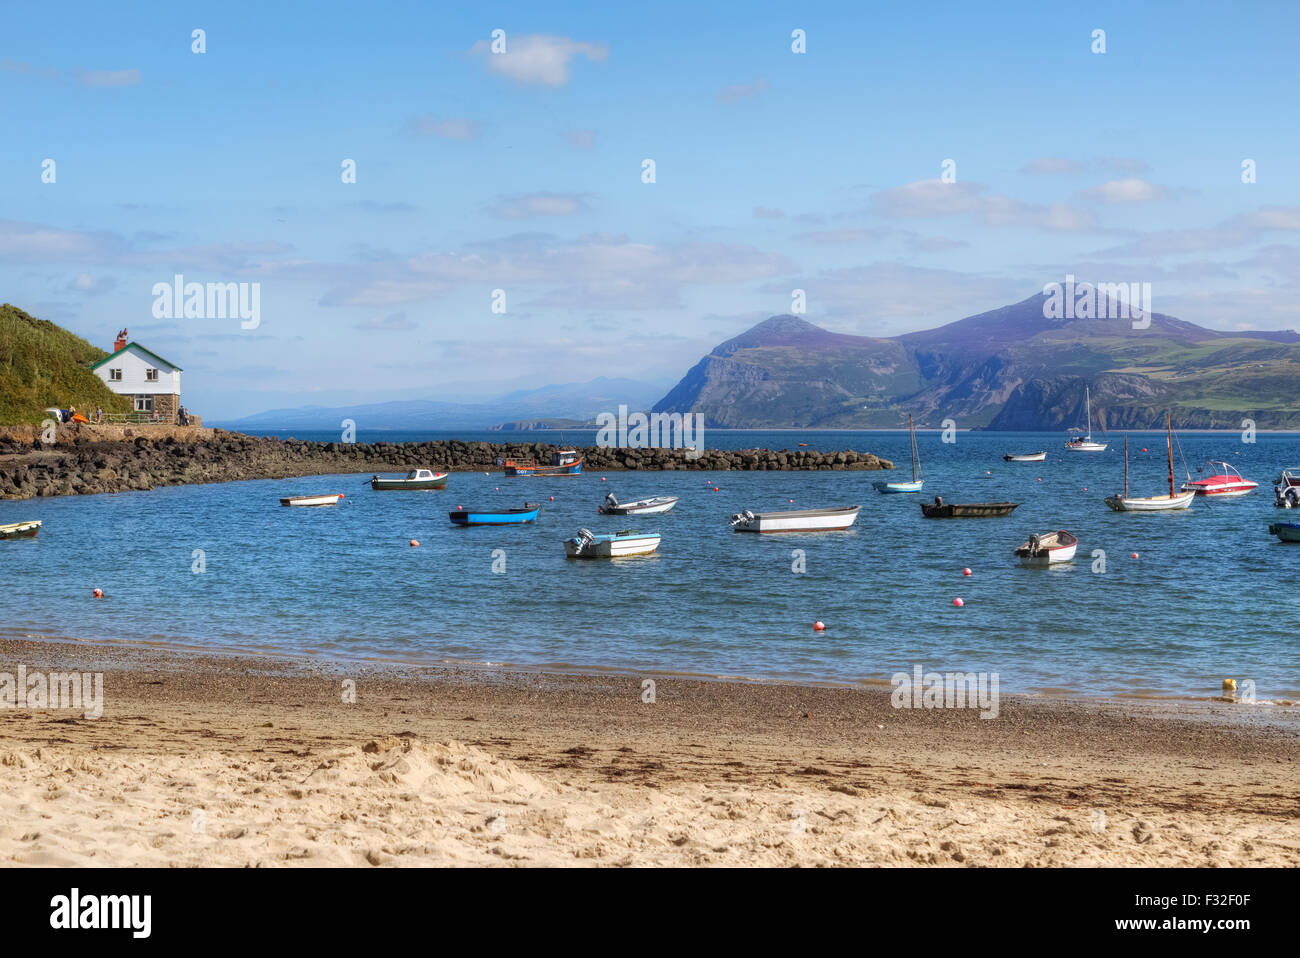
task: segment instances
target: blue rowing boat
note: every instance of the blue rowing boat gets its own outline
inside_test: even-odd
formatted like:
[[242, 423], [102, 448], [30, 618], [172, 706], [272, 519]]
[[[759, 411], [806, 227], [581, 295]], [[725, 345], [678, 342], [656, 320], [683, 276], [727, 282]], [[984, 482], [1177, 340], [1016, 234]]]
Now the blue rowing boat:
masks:
[[499, 525], [528, 523], [537, 519], [541, 506], [536, 503], [526, 503], [522, 509], [512, 509], [485, 511], [460, 509], [449, 512], [449, 518], [452, 523], [465, 526], [476, 525]]

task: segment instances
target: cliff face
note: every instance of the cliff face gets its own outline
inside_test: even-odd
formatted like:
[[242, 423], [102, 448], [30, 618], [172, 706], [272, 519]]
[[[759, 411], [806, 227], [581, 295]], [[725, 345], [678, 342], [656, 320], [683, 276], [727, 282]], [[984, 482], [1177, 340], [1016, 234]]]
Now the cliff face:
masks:
[[1042, 294], [927, 331], [886, 339], [832, 333], [791, 315], [774, 317], [719, 345], [692, 368], [654, 408], [657, 412], [702, 413], [707, 426], [745, 428], [800, 426], [830, 428], [896, 427], [914, 417], [918, 425], [937, 426], [950, 417], [964, 428], [1051, 430], [1083, 425], [1084, 386], [1091, 386], [1095, 429], [1148, 428], [1170, 410], [1178, 427], [1239, 429], [1242, 418], [1253, 418], [1259, 428], [1300, 428], [1300, 382], [1300, 336], [1291, 331], [1226, 334], [1160, 314], [1151, 314], [1148, 327], [1134, 330], [1131, 318], [1049, 318]]

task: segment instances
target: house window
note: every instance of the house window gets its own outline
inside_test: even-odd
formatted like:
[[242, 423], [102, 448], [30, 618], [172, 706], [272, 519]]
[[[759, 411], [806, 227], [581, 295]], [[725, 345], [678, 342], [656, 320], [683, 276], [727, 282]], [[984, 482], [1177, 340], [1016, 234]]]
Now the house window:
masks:
[[152, 412], [154, 408], [154, 397], [151, 395], [136, 395], [134, 398], [136, 412]]
[[109, 380], [112, 381], [118, 382], [122, 381], [122, 369], [118, 368], [110, 368], [109, 373]]
[[145, 372], [145, 379], [149, 382], [156, 382], [158, 379], [158, 370], [155, 368], [147, 368]]

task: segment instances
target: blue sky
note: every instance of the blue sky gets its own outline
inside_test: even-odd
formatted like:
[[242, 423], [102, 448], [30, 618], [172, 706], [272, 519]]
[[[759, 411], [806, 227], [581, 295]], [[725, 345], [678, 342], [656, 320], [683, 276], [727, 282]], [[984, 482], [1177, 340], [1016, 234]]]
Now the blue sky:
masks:
[[[791, 305], [791, 289], [807, 290], [807, 319], [838, 331], [884, 336], [932, 326], [1026, 297], [1068, 273], [1101, 282], [1151, 282], [1154, 308], [1216, 329], [1300, 327], [1300, 195], [1296, 177], [1299, 11], [1294, 5], [997, 3], [995, 13], [965, 4], [747, 4], [702, 11], [694, 4], [252, 4], [10, 5], [0, 35], [0, 89], [6, 145], [0, 153], [0, 297], [108, 347], [118, 328], [183, 367], [187, 404], [214, 420], [274, 407], [415, 397], [464, 398], [601, 375], [673, 381], [716, 343]], [[155, 319], [152, 286], [178, 273], [191, 282], [260, 282], [261, 324], [254, 330], [222, 318]], [[342, 160], [356, 160], [356, 183], [341, 182]], [[505, 30], [506, 54], [489, 51], [494, 29]], [[792, 53], [792, 30], [805, 30], [807, 53]], [[506, 291], [506, 313], [491, 312], [493, 289]], [[192, 30], [206, 31], [206, 53], [192, 53]], [[643, 159], [656, 161], [656, 183], [642, 183]], [[1256, 161], [1257, 182], [1242, 183], [1244, 159]], [[43, 160], [56, 161], [55, 183], [41, 182]], [[1106, 53], [1092, 53], [1094, 29], [1105, 30]], [[944, 159], [955, 161], [955, 183], [940, 180]]]

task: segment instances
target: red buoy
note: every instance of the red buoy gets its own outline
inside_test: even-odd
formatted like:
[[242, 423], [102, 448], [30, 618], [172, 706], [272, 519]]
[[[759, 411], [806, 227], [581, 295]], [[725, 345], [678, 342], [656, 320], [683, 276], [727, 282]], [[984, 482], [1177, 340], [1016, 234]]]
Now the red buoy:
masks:
[[972, 576], [972, 570], [968, 567], [963, 569], [963, 575], [967, 577]]
[[94, 598], [102, 598], [104, 594], [101, 588], [95, 588], [92, 593]]
[[813, 627], [815, 631], [825, 631], [825, 624], [819, 620], [814, 623]]
[[952, 604], [956, 607], [964, 607], [964, 601], [960, 597], [954, 598], [954, 599]]
[[410, 547], [414, 548], [420, 545], [419, 541], [415, 539], [411, 539], [409, 542]]

